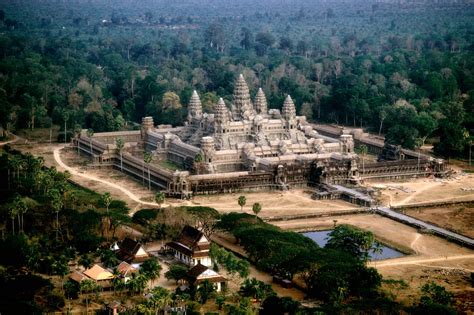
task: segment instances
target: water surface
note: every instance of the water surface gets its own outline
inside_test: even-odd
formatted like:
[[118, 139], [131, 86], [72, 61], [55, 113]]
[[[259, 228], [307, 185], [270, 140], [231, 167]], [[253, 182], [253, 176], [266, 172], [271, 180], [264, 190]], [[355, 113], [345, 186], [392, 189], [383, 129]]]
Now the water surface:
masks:
[[[380, 244], [382, 245], [382, 253], [376, 252], [378, 253], [369, 252], [369, 260], [382, 260], [392, 258], [396, 258], [400, 257], [405, 256], [405, 254], [390, 247], [384, 244]], [[333, 230], [324, 230], [322, 231], [318, 231], [306, 232], [302, 234], [306, 236], [311, 239], [321, 247], [325, 247], [329, 238], [329, 234]]]

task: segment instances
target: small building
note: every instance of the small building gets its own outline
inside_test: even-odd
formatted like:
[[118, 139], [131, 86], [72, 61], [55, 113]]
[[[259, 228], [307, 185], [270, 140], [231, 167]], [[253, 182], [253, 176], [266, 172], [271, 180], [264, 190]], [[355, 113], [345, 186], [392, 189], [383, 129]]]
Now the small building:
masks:
[[69, 275], [70, 279], [80, 284], [83, 280], [92, 280], [102, 287], [107, 288], [111, 287], [111, 281], [114, 277], [112, 273], [106, 269], [97, 264], [95, 264], [92, 268], [88, 269], [83, 272], [75, 271]]
[[191, 266], [195, 266], [199, 264], [210, 267], [212, 266], [212, 262], [210, 256], [209, 257], [210, 242], [202, 232], [202, 231], [190, 226], [185, 226], [178, 238], [177, 241], [173, 241], [166, 244], [166, 248], [172, 250], [174, 253], [175, 258], [187, 265]]
[[150, 257], [141, 244], [138, 242], [129, 238], [125, 238], [119, 245], [118, 248], [119, 248], [116, 252], [119, 259], [133, 265], [136, 267]]
[[201, 264], [197, 264], [188, 271], [188, 280], [190, 284], [195, 286], [196, 288], [199, 287], [199, 284], [206, 280], [213, 284], [217, 292], [219, 292], [224, 289], [226, 285], [227, 279], [213, 270], [208, 268], [208, 267]]
[[85, 271], [84, 270], [84, 275], [91, 279], [97, 281], [95, 282], [107, 281], [112, 280], [114, 276], [111, 272], [97, 264], [96, 263], [93, 267]]
[[117, 266], [117, 270], [121, 275], [125, 283], [131, 278], [132, 274], [138, 272], [138, 271], [139, 270], [130, 264], [124, 261]]
[[87, 279], [89, 278], [82, 273], [78, 271], [73, 271], [69, 276], [70, 279], [80, 284], [83, 280]]

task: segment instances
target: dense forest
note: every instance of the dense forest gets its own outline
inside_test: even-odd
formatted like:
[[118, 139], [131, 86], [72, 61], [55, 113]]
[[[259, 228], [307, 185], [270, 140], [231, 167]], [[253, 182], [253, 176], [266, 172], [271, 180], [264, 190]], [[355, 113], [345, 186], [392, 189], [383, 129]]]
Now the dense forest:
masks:
[[157, 123], [178, 125], [184, 122], [187, 103], [194, 88], [200, 93], [205, 110], [209, 112], [219, 96], [230, 102], [235, 77], [242, 72], [254, 94], [261, 85], [267, 96], [271, 108], [280, 108], [286, 93], [291, 94], [300, 113], [315, 121], [364, 127], [375, 133], [384, 134], [389, 142], [412, 148], [419, 147], [427, 141], [434, 143], [435, 152], [444, 156], [466, 156], [474, 133], [474, 26], [472, 22], [474, 6], [468, 3], [446, 1], [436, 4], [413, 2], [338, 1], [324, 2], [303, 0], [293, 1], [182, 1], [175, 3], [164, 1], [141, 1], [139, 6], [127, 1], [4, 1], [0, 13], [0, 126], [6, 132], [21, 128], [48, 128], [54, 124], [66, 129], [91, 128], [96, 131], [107, 131], [131, 128], [145, 115], [152, 115]]

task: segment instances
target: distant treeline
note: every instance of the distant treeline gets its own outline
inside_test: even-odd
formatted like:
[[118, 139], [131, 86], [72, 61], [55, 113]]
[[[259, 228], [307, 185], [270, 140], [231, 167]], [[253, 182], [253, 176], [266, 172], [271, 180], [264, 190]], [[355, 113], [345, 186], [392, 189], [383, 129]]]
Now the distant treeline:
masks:
[[210, 112], [219, 95], [230, 103], [235, 77], [243, 72], [253, 94], [259, 86], [265, 90], [271, 108], [280, 108], [287, 92], [294, 98], [299, 113], [315, 120], [363, 127], [385, 135], [389, 142], [415, 148], [429, 140], [434, 142], [436, 152], [445, 156], [466, 156], [474, 131], [474, 74], [473, 41], [474, 27], [471, 22], [474, 11], [474, 5], [444, 3], [433, 5], [410, 4], [398, 5], [365, 1], [351, 3], [300, 1], [277, 2], [268, 0], [259, 3], [250, 1], [208, 2], [185, 1], [175, 5], [158, 1], [145, 1], [139, 7], [127, 1], [111, 2], [7, 2], [0, 14], [0, 123], [3, 129], [48, 127], [57, 124], [70, 129], [91, 128], [97, 131], [120, 130], [132, 121], [139, 122], [144, 115], [152, 115], [157, 123], [182, 124], [186, 116], [186, 106], [194, 88], [200, 93], [205, 111]]

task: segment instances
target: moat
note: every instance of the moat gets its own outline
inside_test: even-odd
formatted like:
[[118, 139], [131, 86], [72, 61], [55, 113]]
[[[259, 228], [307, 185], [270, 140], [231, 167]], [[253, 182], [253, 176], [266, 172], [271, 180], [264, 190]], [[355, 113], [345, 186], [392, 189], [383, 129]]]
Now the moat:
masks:
[[[381, 252], [369, 252], [369, 258], [371, 261], [378, 260], [382, 260], [401, 257], [406, 255], [401, 252], [382, 243], [380, 243], [381, 247]], [[302, 233], [302, 234], [311, 239], [321, 247], [325, 247], [326, 244], [329, 238], [329, 234], [333, 231], [331, 230], [324, 230], [320, 231], [314, 231]]]

